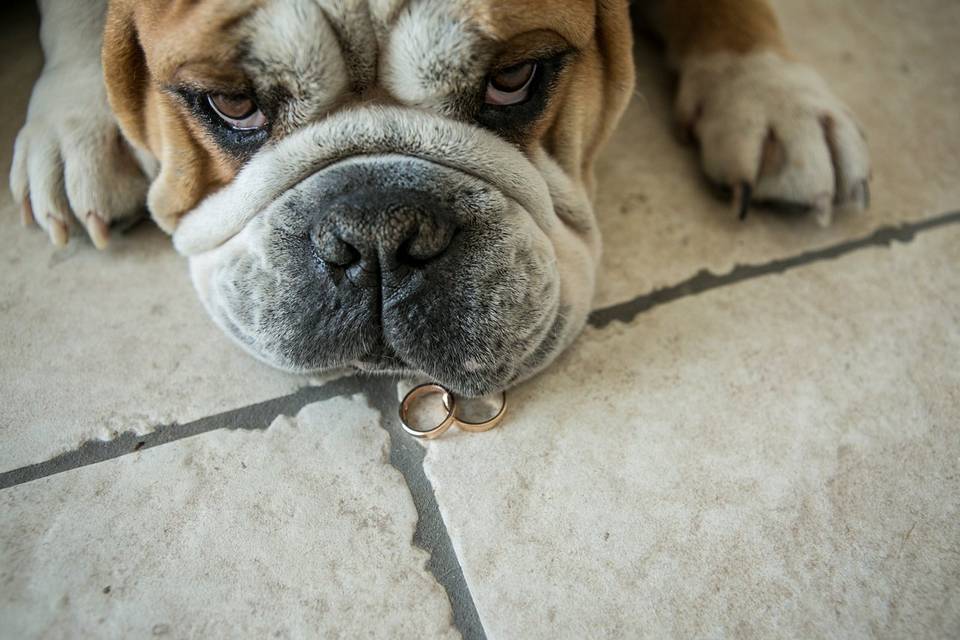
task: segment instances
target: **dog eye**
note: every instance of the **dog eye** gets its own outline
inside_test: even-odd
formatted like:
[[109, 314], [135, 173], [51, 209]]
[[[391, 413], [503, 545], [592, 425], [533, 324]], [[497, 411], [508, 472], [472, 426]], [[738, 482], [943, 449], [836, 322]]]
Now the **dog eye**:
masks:
[[499, 70], [489, 77], [486, 88], [485, 103], [489, 105], [502, 106], [516, 105], [525, 102], [530, 96], [532, 84], [539, 66], [536, 62], [529, 61]]
[[232, 128], [239, 130], [254, 130], [259, 129], [266, 125], [266, 118], [254, 100], [246, 95], [208, 94], [207, 99], [210, 106], [217, 115]]

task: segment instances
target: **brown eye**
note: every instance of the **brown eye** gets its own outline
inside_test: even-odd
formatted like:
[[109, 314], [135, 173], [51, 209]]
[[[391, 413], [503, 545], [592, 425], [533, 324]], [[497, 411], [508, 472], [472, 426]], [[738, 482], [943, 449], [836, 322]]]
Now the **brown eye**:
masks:
[[490, 105], [507, 106], [522, 103], [529, 97], [531, 86], [535, 77], [538, 66], [536, 62], [528, 61], [497, 71], [489, 77], [486, 89], [485, 102]]
[[266, 119], [256, 103], [250, 96], [242, 95], [209, 94], [207, 98], [208, 102], [217, 115], [234, 129], [243, 130], [252, 130], [262, 128], [266, 123]]

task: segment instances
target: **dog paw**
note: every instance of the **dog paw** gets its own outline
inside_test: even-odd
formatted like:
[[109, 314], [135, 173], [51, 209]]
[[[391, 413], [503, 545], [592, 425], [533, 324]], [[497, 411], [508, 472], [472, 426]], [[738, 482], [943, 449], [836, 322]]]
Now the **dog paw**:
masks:
[[683, 66], [676, 108], [681, 125], [699, 143], [703, 169], [711, 180], [733, 190], [735, 207], [743, 219], [753, 201], [810, 209], [821, 226], [830, 225], [835, 207], [851, 205], [861, 210], [869, 206], [870, 161], [865, 138], [852, 112], [833, 93], [813, 69], [770, 53], [739, 56], [720, 54], [689, 60]]
[[143, 214], [148, 183], [132, 150], [123, 137], [111, 112], [97, 65], [87, 69], [65, 68], [45, 70], [34, 87], [26, 122], [16, 138], [10, 181], [11, 193], [22, 208], [22, 221], [28, 225], [35, 223], [45, 230], [55, 245], [65, 246], [72, 230], [84, 230], [97, 248], [104, 248], [109, 241], [111, 224]]

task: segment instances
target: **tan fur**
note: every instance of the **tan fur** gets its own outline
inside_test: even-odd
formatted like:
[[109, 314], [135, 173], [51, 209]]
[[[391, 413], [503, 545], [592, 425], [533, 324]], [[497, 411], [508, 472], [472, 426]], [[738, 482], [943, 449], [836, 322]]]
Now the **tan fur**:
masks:
[[723, 52], [742, 54], [761, 49], [770, 49], [786, 55], [786, 47], [781, 30], [775, 15], [767, 0], [654, 0], [649, 6], [651, 22], [659, 31], [666, 43], [671, 61], [678, 64], [690, 55]]
[[491, 37], [509, 39], [512, 35], [537, 29], [556, 33], [577, 50], [572, 62], [572, 68], [567, 72], [552, 101], [552, 109], [545, 115], [544, 124], [538, 131], [540, 140], [566, 171], [592, 190], [594, 181], [592, 167], [597, 153], [610, 134], [628, 104], [634, 86], [633, 43], [628, 1], [620, 0], [498, 0], [482, 3]]
[[193, 122], [177, 99], [166, 92], [164, 87], [205, 65], [207, 77], [215, 70], [224, 89], [242, 89], [242, 77], [229, 74], [236, 50], [230, 38], [230, 27], [255, 6], [256, 2], [194, 2], [182, 0], [173, 3], [137, 0], [113, 0], [109, 7], [104, 35], [103, 62], [109, 100], [122, 129], [131, 142], [148, 150], [160, 161], [160, 172], [149, 189], [148, 206], [157, 223], [167, 231], [172, 231], [180, 217], [195, 206], [206, 195], [231, 180], [239, 168]]
[[634, 85], [631, 26], [628, 0], [472, 0], [471, 5], [477, 21], [491, 38], [507, 43], [521, 34], [540, 31], [556, 34], [577, 50], [572, 66], [554, 96], [551, 109], [544, 117], [543, 126], [537, 129], [538, 137], [564, 168], [591, 191], [593, 183], [592, 166], [597, 152], [606, 140], [628, 104]]

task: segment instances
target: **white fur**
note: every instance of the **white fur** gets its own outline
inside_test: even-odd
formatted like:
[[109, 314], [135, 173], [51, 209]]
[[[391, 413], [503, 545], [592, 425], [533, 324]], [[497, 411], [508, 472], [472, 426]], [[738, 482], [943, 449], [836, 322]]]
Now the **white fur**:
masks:
[[[863, 182], [869, 177], [869, 153], [853, 114], [831, 91], [821, 77], [812, 68], [784, 59], [771, 51], [744, 56], [723, 53], [687, 59], [683, 64], [677, 111], [680, 122], [691, 126], [700, 141], [703, 167], [708, 176], [716, 182], [733, 186], [745, 181], [753, 185], [755, 198], [811, 205], [821, 223], [829, 223], [833, 205], [858, 200]], [[784, 164], [779, 171], [760, 172], [764, 142], [770, 131], [774, 132], [783, 153]], [[832, 159], [824, 126], [824, 118], [832, 119], [836, 153], [836, 167]]]
[[351, 75], [340, 52], [337, 37], [328, 17], [315, 0], [294, 0], [269, 3], [259, 9], [243, 26], [250, 36], [251, 48], [248, 58], [256, 61], [257, 67], [249, 71], [252, 79], [266, 85], [257, 89], [268, 90], [279, 85], [290, 92], [292, 108], [281, 115], [282, 122], [273, 124], [288, 129], [323, 116], [350, 87]]
[[487, 66], [479, 56], [477, 35], [457, 13], [453, 4], [414, 0], [398, 16], [381, 63], [381, 76], [386, 87], [405, 104], [436, 108], [443, 113], [449, 99], [474, 91], [482, 85]]
[[58, 2], [50, 0], [40, 3], [44, 16], [41, 38], [46, 59], [45, 67], [32, 92], [26, 123], [16, 139], [11, 177], [11, 191], [18, 204], [29, 198], [35, 220], [58, 243], [65, 241], [65, 231], [72, 227], [88, 225], [91, 211], [106, 223], [139, 214], [143, 209], [147, 185], [134, 154], [123, 139], [107, 102], [100, 61], [100, 49], [106, 2]]

